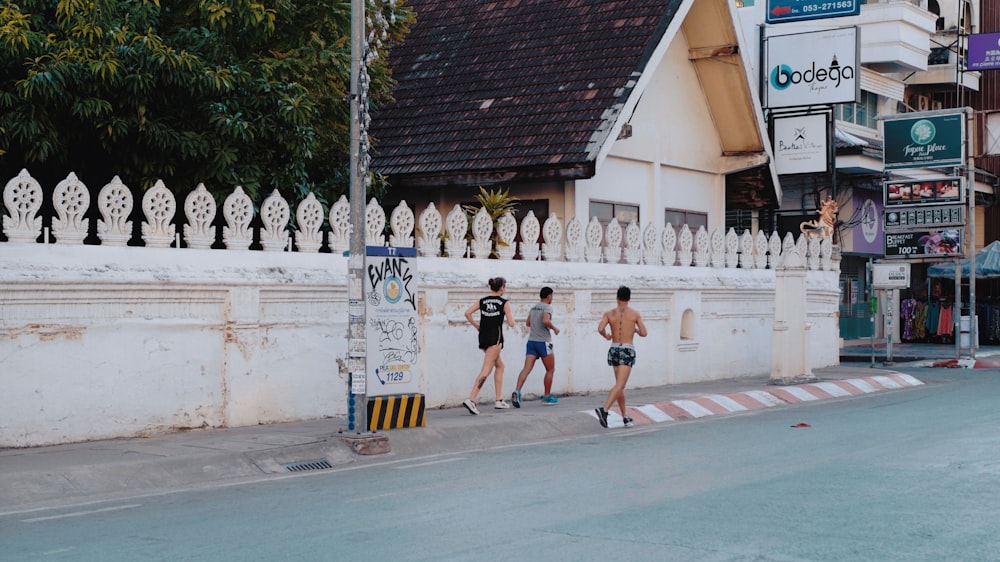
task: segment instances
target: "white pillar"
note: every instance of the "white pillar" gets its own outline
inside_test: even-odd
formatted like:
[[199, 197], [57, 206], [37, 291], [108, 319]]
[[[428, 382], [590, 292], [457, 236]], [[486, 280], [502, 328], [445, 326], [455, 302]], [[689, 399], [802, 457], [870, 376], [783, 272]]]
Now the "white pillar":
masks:
[[785, 385], [819, 380], [812, 373], [806, 353], [809, 325], [807, 321], [806, 298], [806, 271], [805, 262], [794, 247], [781, 255], [781, 263], [776, 270], [775, 305], [775, 314], [772, 343], [772, 361], [770, 383]]

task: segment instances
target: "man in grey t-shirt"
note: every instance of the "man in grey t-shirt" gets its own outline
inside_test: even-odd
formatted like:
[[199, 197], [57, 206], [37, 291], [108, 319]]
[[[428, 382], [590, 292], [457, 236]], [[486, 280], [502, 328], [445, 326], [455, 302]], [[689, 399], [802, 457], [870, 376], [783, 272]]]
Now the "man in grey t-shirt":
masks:
[[558, 335], [560, 331], [552, 322], [552, 310], [553, 290], [549, 287], [543, 287], [540, 291], [540, 301], [530, 309], [526, 323], [530, 330], [528, 341], [526, 347], [526, 354], [524, 366], [518, 377], [516, 389], [512, 394], [512, 404], [517, 408], [521, 407], [522, 388], [537, 359], [541, 358], [543, 365], [546, 370], [544, 378], [544, 393], [540, 400], [546, 404], [553, 404], [558, 403], [558, 398], [551, 393], [555, 362], [551, 333]]

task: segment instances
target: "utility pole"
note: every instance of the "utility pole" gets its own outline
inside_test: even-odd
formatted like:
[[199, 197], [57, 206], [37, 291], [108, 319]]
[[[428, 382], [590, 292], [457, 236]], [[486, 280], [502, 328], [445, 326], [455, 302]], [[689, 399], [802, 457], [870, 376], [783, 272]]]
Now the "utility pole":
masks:
[[362, 104], [366, 102], [365, 84], [361, 77], [366, 44], [364, 0], [351, 0], [351, 44], [350, 125], [350, 215], [351, 229], [349, 251], [348, 277], [349, 317], [348, 321], [350, 388], [348, 410], [348, 429], [360, 433], [368, 431], [366, 386], [367, 370], [366, 305], [364, 291], [364, 270], [366, 223], [365, 206], [367, 167], [367, 145], [362, 143], [362, 120], [365, 114]]

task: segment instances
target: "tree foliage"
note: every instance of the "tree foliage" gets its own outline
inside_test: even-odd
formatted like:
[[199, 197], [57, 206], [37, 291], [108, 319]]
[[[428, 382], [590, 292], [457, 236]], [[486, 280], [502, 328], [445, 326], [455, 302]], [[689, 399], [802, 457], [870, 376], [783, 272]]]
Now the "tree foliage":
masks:
[[[6, 180], [24, 168], [50, 186], [72, 171], [94, 188], [118, 175], [133, 188], [148, 188], [158, 179], [182, 193], [201, 183], [218, 194], [227, 194], [238, 184], [255, 198], [278, 187], [285, 197], [297, 200], [311, 190], [327, 201], [348, 190], [350, 103], [350, 0], [179, 0], [162, 3], [158, 0], [15, 0], [0, 5], [0, 172]], [[401, 0], [367, 0], [367, 10], [378, 9], [383, 17], [368, 17], [368, 25], [378, 22], [386, 28], [374, 32], [384, 39], [369, 66], [369, 99], [374, 103], [388, 99], [392, 81], [384, 63], [389, 46], [401, 40], [414, 16]]]

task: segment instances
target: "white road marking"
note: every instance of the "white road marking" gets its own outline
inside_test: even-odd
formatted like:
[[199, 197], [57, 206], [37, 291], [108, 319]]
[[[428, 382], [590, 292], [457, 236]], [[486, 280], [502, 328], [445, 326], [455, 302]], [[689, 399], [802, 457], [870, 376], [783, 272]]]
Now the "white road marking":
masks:
[[896, 373], [896, 375], [904, 380], [912, 386], [922, 385], [925, 384], [921, 381], [908, 374], [902, 373]]
[[654, 405], [646, 405], [635, 408], [655, 422], [660, 422], [673, 421], [673, 418], [658, 408]]
[[140, 504], [129, 504], [119, 506], [61, 514], [57, 515], [24, 519], [20, 522], [27, 523], [32, 523], [75, 517], [85, 516], [100, 513], [118, 511], [139, 507], [142, 505]]
[[882, 375], [873, 377], [871, 378], [886, 388], [897, 389], [902, 388], [902, 385], [887, 376], [880, 376]]
[[741, 411], [745, 411], [749, 409], [727, 396], [715, 394], [717, 395], [710, 395], [705, 397], [732, 412]]
[[465, 457], [456, 457], [452, 458], [448, 458], [431, 461], [420, 463], [398, 466], [393, 466], [392, 468], [397, 470], [401, 470], [413, 468], [433, 465], [464, 460], [465, 460]]
[[866, 393], [870, 393], [880, 390], [874, 387], [867, 381], [863, 379], [850, 379], [843, 381]]
[[771, 407], [786, 404], [788, 404], [776, 396], [765, 391], [758, 390], [754, 390], [742, 393], [760, 402], [767, 407]]
[[822, 382], [812, 385], [826, 392], [835, 397], [843, 397], [852, 395], [850, 392], [833, 383], [825, 382]]
[[783, 389], [788, 392], [794, 396], [802, 401], [810, 401], [817, 400], [818, 397], [808, 392], [802, 388], [793, 386], [788, 386]]
[[672, 403], [686, 411], [694, 417], [697, 418], [713, 415], [713, 412], [693, 401], [687, 400], [677, 400]]

